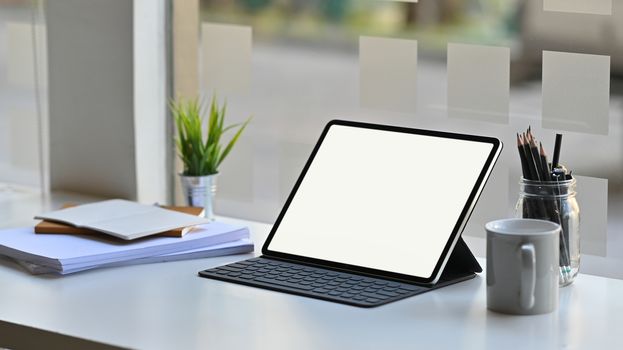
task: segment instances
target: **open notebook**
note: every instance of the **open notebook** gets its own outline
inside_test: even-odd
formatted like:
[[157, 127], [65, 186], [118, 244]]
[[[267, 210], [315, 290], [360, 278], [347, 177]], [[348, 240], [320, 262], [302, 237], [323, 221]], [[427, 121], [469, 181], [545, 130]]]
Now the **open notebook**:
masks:
[[178, 212], [151, 205], [144, 205], [134, 202], [118, 199], [113, 199], [59, 210], [35, 216], [35, 219], [64, 223], [81, 228], [85, 228], [105, 233], [126, 240], [130, 240], [156, 234], [174, 229], [208, 223], [208, 219]]
[[[83, 235], [108, 235], [101, 232], [57, 222], [52, 222], [44, 220], [35, 225], [35, 233], [42, 234], [60, 234]], [[184, 213], [191, 215], [203, 217], [205, 212], [204, 208], [198, 207], [163, 206], [163, 208]], [[182, 227], [167, 231], [161, 232], [153, 236], [182, 237], [192, 230], [194, 226], [188, 226], [186, 227]], [[63, 208], [75, 207], [77, 205], [64, 205]]]

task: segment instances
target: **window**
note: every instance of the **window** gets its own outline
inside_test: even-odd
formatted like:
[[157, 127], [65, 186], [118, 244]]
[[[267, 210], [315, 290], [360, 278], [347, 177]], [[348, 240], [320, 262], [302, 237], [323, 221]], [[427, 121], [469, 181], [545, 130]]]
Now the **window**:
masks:
[[[272, 222], [293, 185], [323, 126], [332, 118], [339, 118], [497, 136], [507, 145], [465, 232], [469, 236], [484, 237], [483, 223], [492, 219], [513, 215], [521, 173], [515, 145], [516, 133], [530, 126], [551, 155], [556, 132], [564, 133], [562, 161], [578, 177], [578, 195], [582, 212], [582, 243], [587, 263], [582, 268], [589, 273], [594, 265], [623, 261], [621, 233], [623, 226], [623, 173], [622, 97], [617, 77], [623, 70], [623, 7], [613, 1], [611, 14], [603, 14], [608, 5], [600, 1], [595, 9], [584, 2], [537, 1], [432, 1], [408, 2], [375, 0], [257, 1], [232, 1], [202, 0], [200, 8], [201, 27], [200, 82], [202, 94], [229, 100], [229, 121], [238, 123], [253, 114], [253, 123], [220, 171], [216, 213]], [[371, 160], [370, 171], [383, 172]], [[599, 274], [623, 274], [600, 268]]]

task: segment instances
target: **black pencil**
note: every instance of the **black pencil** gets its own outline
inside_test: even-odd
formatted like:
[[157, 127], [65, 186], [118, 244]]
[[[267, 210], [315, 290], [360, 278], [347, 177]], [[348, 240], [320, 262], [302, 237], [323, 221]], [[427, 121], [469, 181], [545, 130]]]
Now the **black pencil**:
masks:
[[534, 157], [530, 149], [530, 147], [527, 134], [524, 134], [524, 152], [526, 155], [527, 162], [530, 170], [531, 176], [531, 180], [536, 181], [541, 181], [538, 171]]
[[537, 166], [537, 171], [539, 175], [541, 181], [546, 181], [547, 177], [545, 175], [545, 169], [542, 165], [541, 157], [540, 156], [538, 147], [537, 149], [537, 144], [536, 140], [529, 127], [528, 132], [530, 140], [530, 151], [532, 152], [535, 162]]
[[527, 166], [527, 162], [526, 158], [522, 144], [519, 133], [517, 133], [517, 145], [520, 158], [523, 177], [524, 179], [528, 179], [530, 175]]
[[539, 142], [541, 163], [543, 169], [544, 179], [546, 181], [551, 181], [551, 171], [548, 166], [547, 157], [545, 151], [541, 142]]
[[536, 170], [539, 176], [539, 180], [541, 181], [545, 181], [544, 174], [543, 176], [544, 171], [541, 164], [541, 159], [536, 144], [531, 134], [530, 136], [530, 142], [529, 144], [532, 155], [535, 162], [536, 168]]
[[558, 168], [559, 166], [559, 161], [561, 146], [562, 138], [562, 134], [556, 134], [554, 151], [553, 155], [552, 164], [552, 169]]
[[534, 180], [535, 176], [534, 171], [533, 173], [532, 161], [530, 157], [529, 156], [529, 152], [526, 151], [526, 145], [525, 136], [524, 134], [520, 134], [520, 140], [521, 152], [526, 162], [527, 175], [525, 179], [530, 180]]

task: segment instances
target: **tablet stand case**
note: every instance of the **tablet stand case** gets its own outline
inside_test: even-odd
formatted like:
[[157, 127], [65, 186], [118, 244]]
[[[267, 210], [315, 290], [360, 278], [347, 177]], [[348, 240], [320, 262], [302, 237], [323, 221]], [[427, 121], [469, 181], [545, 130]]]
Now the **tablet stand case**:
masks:
[[473, 278], [475, 277], [475, 273], [479, 273], [483, 271], [481, 267], [462, 237], [460, 237], [452, 252], [439, 280], [432, 288], [439, 288], [451, 284]]

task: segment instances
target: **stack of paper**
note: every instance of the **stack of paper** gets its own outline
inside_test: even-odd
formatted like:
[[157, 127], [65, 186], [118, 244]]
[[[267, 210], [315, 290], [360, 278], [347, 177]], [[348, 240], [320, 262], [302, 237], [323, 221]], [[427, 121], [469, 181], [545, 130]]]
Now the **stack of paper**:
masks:
[[72, 267], [69, 266], [60, 271], [53, 268], [28, 262], [21, 260], [14, 260], [19, 264], [33, 274], [45, 274], [49, 273], [68, 274], [95, 268], [124, 266], [129, 265], [153, 263], [195, 259], [247, 253], [254, 251], [254, 245], [250, 239], [242, 239], [203, 248], [193, 249], [179, 252], [147, 257], [115, 262], [99, 265], [80, 266]]
[[177, 260], [198, 257], [221, 255], [230, 252], [238, 253], [251, 251], [254, 245], [248, 240], [249, 232], [246, 227], [230, 225], [218, 222], [198, 226], [189, 234], [183, 237], [149, 237], [129, 242], [107, 237], [54, 234], [41, 235], [35, 234], [32, 227], [12, 229], [0, 231], [0, 255], [4, 255], [24, 263], [30, 270], [38, 273], [45, 272], [53, 272], [65, 274], [99, 267], [162, 261]]

